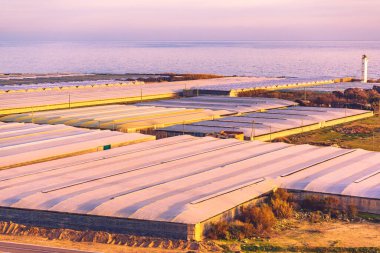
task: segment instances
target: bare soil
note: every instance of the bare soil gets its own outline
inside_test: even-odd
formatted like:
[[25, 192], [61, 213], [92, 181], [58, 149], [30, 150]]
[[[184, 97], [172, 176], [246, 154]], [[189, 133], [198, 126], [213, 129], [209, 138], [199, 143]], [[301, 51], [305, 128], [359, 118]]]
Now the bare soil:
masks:
[[[54, 239], [45, 237], [40, 235], [36, 236], [32, 236], [21, 233], [14, 235], [4, 230], [0, 231], [0, 240], [48, 246], [74, 249], [98, 252], [113, 253], [131, 252], [136, 253], [151, 252], [155, 253], [192, 252], [219, 252], [240, 251], [241, 244], [264, 244], [285, 247], [289, 246], [310, 247], [378, 247], [380, 252], [380, 223], [360, 222], [326, 221], [318, 223], [311, 223], [307, 221], [292, 219], [290, 220], [284, 220], [279, 223], [270, 238], [259, 238], [242, 241], [244, 242], [232, 241], [209, 241], [201, 242], [198, 246], [194, 245], [186, 245], [173, 241], [156, 239], [149, 241], [144, 238], [135, 237], [135, 246], [127, 246], [130, 244], [119, 241], [109, 241], [104, 243], [79, 241], [72, 242], [69, 237], [62, 236], [62, 233], [57, 233], [58, 237]], [[144, 240], [145, 239], [144, 243], [138, 243]]]

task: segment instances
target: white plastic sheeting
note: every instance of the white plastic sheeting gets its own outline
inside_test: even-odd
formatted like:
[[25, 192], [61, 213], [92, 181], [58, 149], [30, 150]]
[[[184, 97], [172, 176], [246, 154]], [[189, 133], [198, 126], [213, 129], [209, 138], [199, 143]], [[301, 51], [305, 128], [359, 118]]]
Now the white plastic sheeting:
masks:
[[149, 106], [156, 106], [180, 108], [200, 108], [214, 110], [225, 110], [231, 113], [244, 113], [276, 108], [279, 108], [298, 105], [296, 103], [291, 101], [273, 98], [240, 98], [236, 97], [216, 96], [199, 96], [197, 97], [183, 98], [179, 99], [167, 100], [162, 100], [151, 102], [140, 103], [136, 105]]
[[110, 147], [114, 146], [125, 145], [132, 143], [150, 140], [155, 140], [154, 136], [139, 134], [126, 134], [118, 132], [94, 130], [83, 129], [61, 125], [45, 125], [14, 123], [0, 123], [0, 168], [4, 168], [20, 164], [29, 163], [44, 159], [50, 159], [59, 156], [72, 155], [79, 152], [88, 152], [92, 150], [103, 150], [104, 146], [110, 145]]
[[376, 152], [370, 152], [362, 150], [356, 150], [348, 155], [342, 156], [307, 169], [292, 173], [282, 175], [281, 180], [283, 187], [290, 189], [325, 193], [369, 198], [380, 199], [380, 153]]
[[198, 89], [203, 86], [210, 85], [217, 86], [232, 83], [247, 83], [245, 82], [253, 83], [260, 82], [268, 79], [267, 78], [245, 77], [229, 77], [225, 78], [207, 79], [186, 81], [137, 84], [124, 86], [102, 87], [87, 89], [57, 90], [45, 90], [40, 92], [0, 93], [0, 109], [25, 108], [25, 107], [42, 106], [69, 103], [75, 103], [79, 102], [103, 100], [110, 99], [134, 97], [141, 97], [153, 95], [170, 94], [174, 94], [180, 92], [185, 89]]
[[79, 127], [118, 130], [125, 132], [135, 132], [141, 130], [168, 126], [176, 124], [192, 123], [197, 121], [210, 120], [220, 117], [221, 115], [230, 114], [230, 111], [222, 110], [184, 109], [186, 108], [172, 108], [148, 106], [120, 105], [110, 105], [104, 106], [81, 108], [32, 113], [16, 114], [1, 117], [0, 120], [6, 122], [22, 122], [44, 124], [62, 124]]
[[218, 133], [222, 131], [227, 131], [242, 132], [247, 137], [254, 137], [287, 130], [295, 128], [305, 127], [309, 125], [316, 124], [342, 118], [368, 113], [368, 111], [352, 109], [338, 108], [300, 107], [296, 106], [283, 109], [274, 109], [263, 112], [248, 113], [241, 116], [234, 116], [221, 118], [210, 121], [204, 121], [182, 126], [172, 126], [161, 129], [161, 131], [187, 133], [196, 133], [207, 134]]
[[280, 185], [291, 188], [315, 190], [363, 197], [380, 198], [378, 174], [358, 183], [354, 182], [378, 170], [380, 163], [380, 154], [358, 150], [348, 150], [330, 147], [318, 147], [307, 145], [291, 145], [283, 143], [243, 142], [232, 139], [198, 138], [184, 135], [151, 142], [141, 143], [115, 149], [26, 166], [0, 172], [0, 206], [29, 209], [104, 216], [195, 224], [211, 218], [267, 192]]

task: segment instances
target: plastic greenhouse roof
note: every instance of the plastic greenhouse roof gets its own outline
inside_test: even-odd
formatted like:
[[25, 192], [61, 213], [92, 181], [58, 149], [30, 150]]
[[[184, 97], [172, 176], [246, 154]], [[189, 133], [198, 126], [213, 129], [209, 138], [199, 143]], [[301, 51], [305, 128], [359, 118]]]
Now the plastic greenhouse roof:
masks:
[[340, 108], [320, 108], [295, 106], [284, 109], [273, 109], [262, 112], [249, 113], [239, 116], [233, 116], [214, 119], [215, 120], [202, 121], [182, 126], [176, 125], [163, 128], [162, 131], [173, 132], [198, 133], [205, 133], [209, 134], [216, 133], [223, 131], [231, 131], [242, 132], [246, 137], [250, 137], [253, 131], [255, 136], [258, 136], [286, 130], [296, 128], [347, 117], [357, 115], [368, 113], [370, 111]]
[[200, 138], [185, 135], [132, 145], [114, 149], [0, 171], [0, 206], [17, 208], [125, 218], [194, 224], [204, 221], [235, 207], [267, 192], [278, 186], [289, 188], [373, 198], [380, 198], [378, 169], [380, 164], [380, 154], [361, 150], [349, 150], [330, 147], [319, 147], [307, 145], [291, 145], [283, 143], [243, 142], [233, 139]]
[[62, 125], [41, 125], [26, 123], [0, 123], [0, 168], [4, 168], [20, 164], [37, 162], [43, 160], [56, 158], [59, 156], [69, 156], [83, 152], [88, 152], [101, 150], [108, 145], [112, 147], [150, 140], [155, 140], [154, 136], [145, 135], [136, 133], [132, 134], [128, 134], [111, 131], [91, 130], [78, 128]]

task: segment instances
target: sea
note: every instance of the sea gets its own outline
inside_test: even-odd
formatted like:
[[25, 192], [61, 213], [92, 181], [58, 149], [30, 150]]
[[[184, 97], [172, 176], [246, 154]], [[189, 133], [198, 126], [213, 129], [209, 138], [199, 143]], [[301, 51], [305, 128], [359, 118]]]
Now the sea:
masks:
[[0, 41], [0, 73], [55, 73], [59, 72], [82, 73], [169, 73], [206, 73], [226, 75], [254, 76], [267, 77], [298, 77], [302, 78], [351, 76], [360, 77], [361, 73], [361, 60], [363, 53], [369, 57], [369, 78], [380, 78], [380, 41], [101, 41], [37, 41], [30, 42]]

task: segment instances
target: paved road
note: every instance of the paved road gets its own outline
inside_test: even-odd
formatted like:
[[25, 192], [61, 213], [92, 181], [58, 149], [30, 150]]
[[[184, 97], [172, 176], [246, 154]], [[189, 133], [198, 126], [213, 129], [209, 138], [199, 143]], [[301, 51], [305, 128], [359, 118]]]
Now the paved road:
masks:
[[76, 250], [72, 250], [60, 248], [47, 247], [41, 246], [36, 245], [24, 244], [9, 242], [0, 241], [0, 253], [95, 253], [93, 252], [84, 251]]

